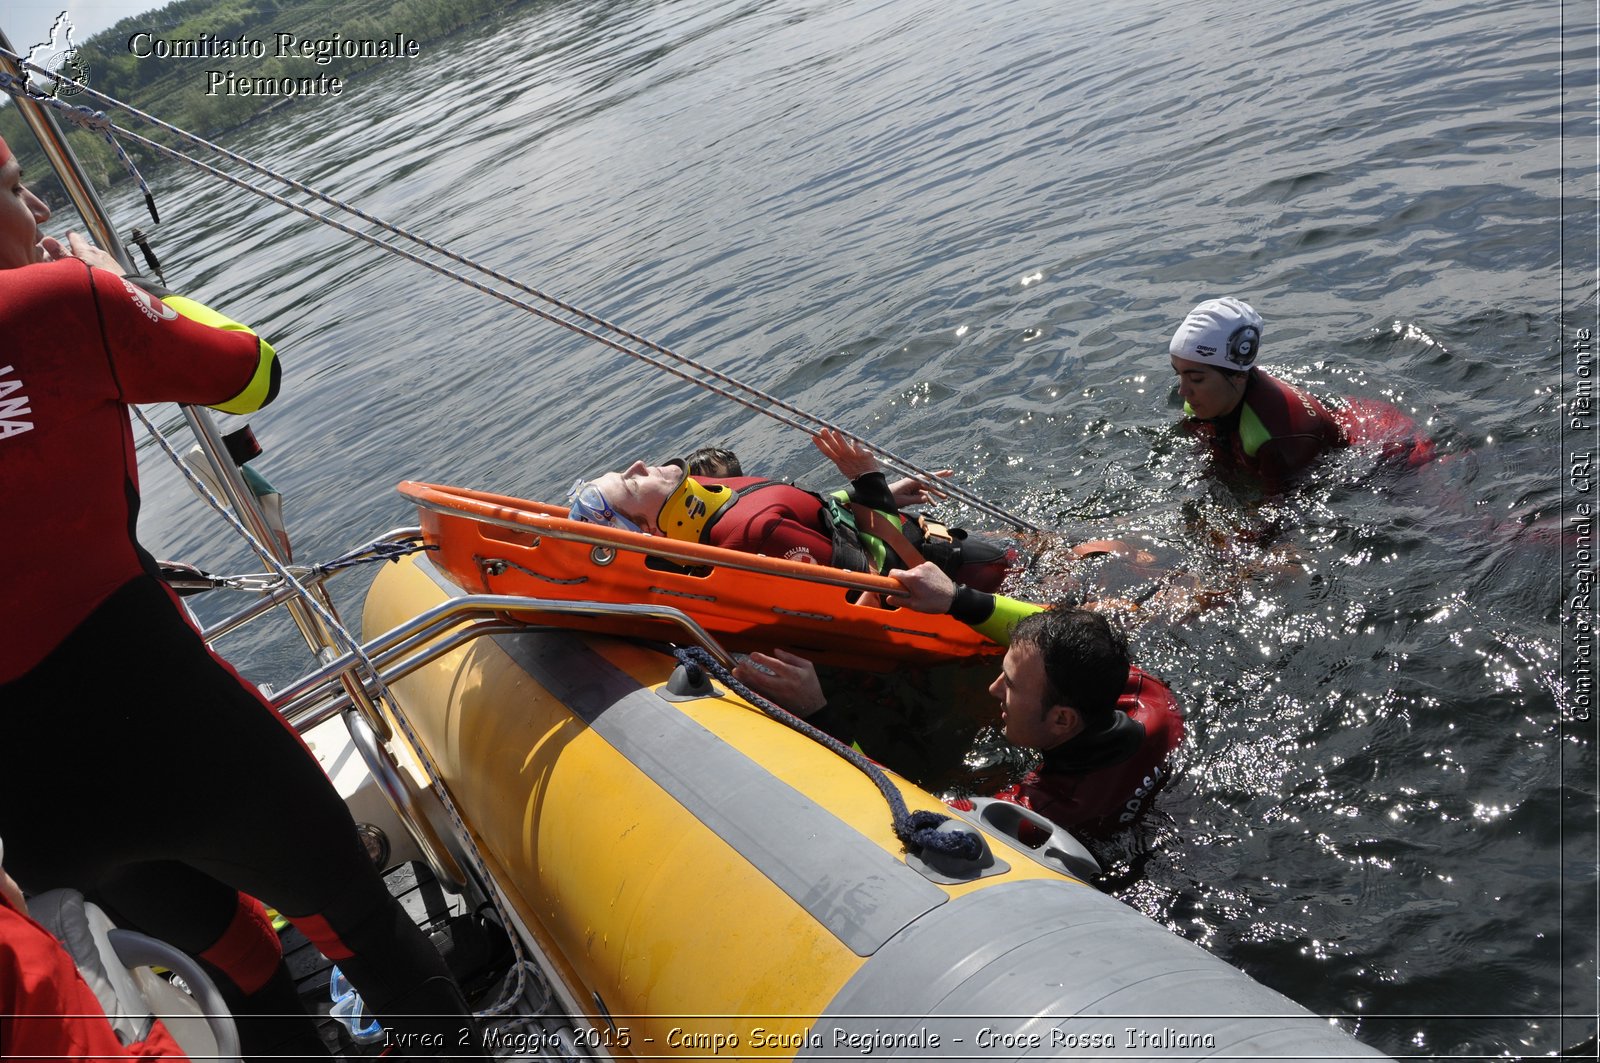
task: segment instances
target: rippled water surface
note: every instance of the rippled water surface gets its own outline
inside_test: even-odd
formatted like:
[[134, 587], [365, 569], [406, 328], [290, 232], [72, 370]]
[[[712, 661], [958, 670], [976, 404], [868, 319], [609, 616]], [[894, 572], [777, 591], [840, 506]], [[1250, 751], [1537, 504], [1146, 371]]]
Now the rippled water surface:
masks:
[[[1190, 618], [1149, 610], [1133, 634], [1139, 660], [1170, 679], [1191, 712], [1177, 779], [1144, 829], [1103, 849], [1110, 887], [1131, 904], [1392, 1054], [1547, 1054], [1592, 1038], [1594, 1002], [1594, 749], [1563, 685], [1557, 356], [1567, 312], [1593, 313], [1593, 284], [1560, 268], [1562, 102], [1593, 98], [1593, 70], [1549, 3], [1296, 2], [785, 2], [537, 2], [350, 85], [340, 99], [300, 105], [225, 138], [228, 146], [850, 427], [931, 467], [947, 465], [985, 497], [1069, 535], [1137, 534], [1227, 591], [1220, 606]], [[757, 471], [831, 483], [803, 436], [423, 270], [182, 170], [157, 172], [168, 279], [270, 333], [287, 364], [285, 398], [252, 421], [270, 450], [260, 467], [287, 493], [300, 555], [321, 558], [412, 517], [391, 488], [408, 476], [554, 499], [577, 474], [723, 441]], [[1451, 459], [1414, 474], [1375, 476], [1361, 454], [1341, 453], [1286, 498], [1267, 501], [1217, 482], [1172, 427], [1179, 413], [1164, 346], [1188, 306], [1220, 293], [1244, 296], [1267, 316], [1265, 362], [1315, 393], [1388, 398], [1425, 423]], [[225, 571], [249, 564], [194, 514], [174, 473], [150, 461], [144, 535], [155, 549]], [[274, 646], [238, 646], [264, 673], [281, 669]], [[1240, 529], [1294, 550], [1287, 564]]]

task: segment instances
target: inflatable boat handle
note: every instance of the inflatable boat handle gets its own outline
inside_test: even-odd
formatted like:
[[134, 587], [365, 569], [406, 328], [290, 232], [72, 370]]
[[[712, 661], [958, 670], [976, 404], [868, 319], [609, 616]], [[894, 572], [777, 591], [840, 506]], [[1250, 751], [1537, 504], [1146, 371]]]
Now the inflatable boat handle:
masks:
[[[1085, 881], [1100, 874], [1102, 869], [1093, 855], [1067, 830], [1036, 811], [1014, 803], [994, 798], [973, 797], [968, 799], [974, 806], [973, 813], [985, 827], [999, 834], [1016, 848], [1039, 863]], [[1037, 847], [1020, 839], [1020, 829], [1023, 821], [1027, 821], [1049, 836]]]

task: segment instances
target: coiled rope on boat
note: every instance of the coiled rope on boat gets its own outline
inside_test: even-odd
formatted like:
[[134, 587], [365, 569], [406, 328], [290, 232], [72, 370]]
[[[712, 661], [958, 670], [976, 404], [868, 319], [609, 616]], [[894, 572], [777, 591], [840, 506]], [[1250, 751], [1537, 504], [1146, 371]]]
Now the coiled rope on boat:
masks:
[[717, 677], [741, 697], [770, 717], [826, 747], [865, 774], [880, 791], [890, 808], [895, 836], [912, 851], [927, 850], [969, 861], [981, 858], [983, 851], [982, 841], [971, 831], [944, 832], [936, 828], [954, 817], [927, 810], [909, 811], [903, 797], [880, 767], [858, 751], [773, 703], [738, 680], [702, 646], [675, 647], [675, 656], [686, 666], [697, 667]]
[[381, 229], [579, 319], [568, 320], [501, 289], [492, 287], [445, 266], [428, 260], [396, 244], [360, 230], [112, 122], [103, 111], [30, 92], [25, 81], [0, 71], [0, 89], [58, 110], [69, 121], [113, 140], [115, 133], [311, 219], [610, 348], [809, 435], [826, 428], [842, 433], [897, 470], [931, 484], [938, 483], [942, 492], [1020, 530], [1041, 531], [1038, 526], [985, 499], [836, 424], [612, 322], [291, 178], [60, 74], [35, 65], [1, 48], [0, 53], [29, 70], [34, 70], [197, 146]]

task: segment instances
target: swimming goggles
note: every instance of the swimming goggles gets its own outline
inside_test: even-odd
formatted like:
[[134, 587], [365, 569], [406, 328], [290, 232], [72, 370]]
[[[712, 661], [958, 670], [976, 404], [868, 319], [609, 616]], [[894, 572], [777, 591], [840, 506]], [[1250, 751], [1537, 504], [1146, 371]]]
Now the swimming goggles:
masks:
[[607, 525], [634, 532], [642, 532], [640, 527], [614, 509], [593, 481], [580, 479], [573, 484], [568, 496], [569, 518], [578, 521]]

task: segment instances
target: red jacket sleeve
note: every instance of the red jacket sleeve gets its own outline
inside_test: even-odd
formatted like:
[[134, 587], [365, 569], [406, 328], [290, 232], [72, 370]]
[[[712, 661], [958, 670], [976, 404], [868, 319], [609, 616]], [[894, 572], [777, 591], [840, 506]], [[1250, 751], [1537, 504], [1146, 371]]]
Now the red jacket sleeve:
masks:
[[96, 997], [58, 941], [40, 926], [11, 908], [0, 897], [0, 1056], [10, 1061], [125, 1060], [132, 1056], [164, 1054], [179, 1060], [184, 1058], [169, 1034], [158, 1022], [150, 1038], [129, 1048], [120, 1043]]
[[174, 402], [226, 407], [229, 412], [242, 413], [260, 408], [276, 396], [278, 373], [274, 348], [243, 328], [218, 328], [192, 319], [131, 283], [106, 271], [89, 269], [92, 292], [121, 402], [130, 403]]

